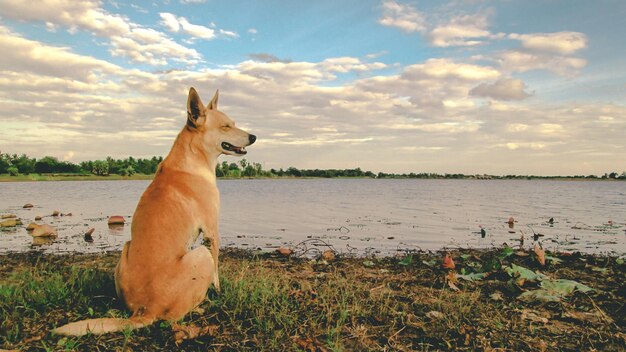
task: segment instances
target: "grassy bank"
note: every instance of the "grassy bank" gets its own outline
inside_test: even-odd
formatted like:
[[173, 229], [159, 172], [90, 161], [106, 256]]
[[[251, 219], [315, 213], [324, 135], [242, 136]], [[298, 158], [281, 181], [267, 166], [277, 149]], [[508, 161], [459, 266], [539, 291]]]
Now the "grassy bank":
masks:
[[[221, 258], [221, 293], [209, 292], [209, 300], [178, 324], [160, 322], [146, 328], [101, 336], [67, 338], [51, 335], [48, 330], [63, 323], [91, 317], [126, 316], [126, 312], [116, 299], [112, 274], [119, 253], [95, 255], [75, 255], [7, 254], [0, 256], [0, 348], [28, 350], [178, 350], [195, 351], [218, 350], [234, 351], [249, 350], [363, 351], [394, 350], [594, 350], [622, 351], [626, 349], [625, 266], [622, 258], [597, 257], [584, 255], [548, 256], [548, 266], [541, 267], [534, 256], [506, 248], [487, 251], [464, 251], [451, 253], [457, 265], [454, 270], [442, 269], [440, 253], [413, 253], [404, 257], [376, 258], [340, 258], [330, 261], [287, 258], [274, 254], [259, 254], [232, 249], [223, 251]], [[548, 291], [553, 297], [546, 302], [539, 293], [547, 283], [565, 283], [556, 279], [575, 280], [574, 290], [559, 293]], [[536, 278], [544, 273], [543, 281]]]

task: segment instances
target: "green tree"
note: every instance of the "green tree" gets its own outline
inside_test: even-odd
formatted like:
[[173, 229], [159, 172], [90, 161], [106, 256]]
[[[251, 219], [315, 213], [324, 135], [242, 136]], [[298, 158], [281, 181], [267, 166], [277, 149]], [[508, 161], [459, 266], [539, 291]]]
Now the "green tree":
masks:
[[18, 168], [19, 172], [20, 173], [28, 175], [29, 174], [35, 172], [35, 163], [36, 159], [32, 158], [33, 159], [29, 158], [26, 154], [22, 154], [22, 155], [18, 157], [14, 153], [14, 159], [12, 163], [12, 164]]
[[14, 166], [10, 166], [7, 171], [8, 172], [10, 176], [17, 176], [19, 173], [18, 168]]
[[95, 175], [104, 176], [109, 175], [109, 164], [107, 161], [103, 160], [97, 160], [93, 162], [93, 167], [92, 171]]
[[7, 154], [4, 154], [0, 153], [0, 174], [8, 173], [8, 168], [11, 167], [10, 158], [11, 157]]
[[57, 158], [50, 156], [46, 156], [42, 158], [35, 162], [34, 168], [34, 172], [41, 174], [46, 173], [51, 173], [59, 171], [57, 170], [59, 166], [59, 162]]

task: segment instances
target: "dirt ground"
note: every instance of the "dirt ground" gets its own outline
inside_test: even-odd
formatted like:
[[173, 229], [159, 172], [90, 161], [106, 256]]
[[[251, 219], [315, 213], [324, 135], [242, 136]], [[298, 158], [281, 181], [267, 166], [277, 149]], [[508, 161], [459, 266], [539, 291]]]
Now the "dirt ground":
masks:
[[375, 258], [334, 256], [330, 254], [309, 258], [273, 253], [261, 253], [227, 248], [221, 254], [221, 293], [211, 290], [202, 306], [178, 323], [158, 322], [147, 328], [99, 336], [67, 338], [50, 334], [50, 329], [72, 321], [94, 317], [127, 316], [127, 312], [115, 297], [112, 271], [120, 253], [89, 255], [45, 255], [34, 253], [0, 255], [0, 293], [1, 301], [0, 349], [32, 351], [47, 350], [124, 351], [180, 350], [189, 351], [223, 350], [388, 351], [482, 350], [487, 351], [626, 351], [626, 265], [622, 257], [546, 253], [545, 265], [541, 265], [541, 255], [532, 250], [520, 250], [505, 247], [488, 250], [453, 250], [446, 252], [408, 252], [395, 257]]

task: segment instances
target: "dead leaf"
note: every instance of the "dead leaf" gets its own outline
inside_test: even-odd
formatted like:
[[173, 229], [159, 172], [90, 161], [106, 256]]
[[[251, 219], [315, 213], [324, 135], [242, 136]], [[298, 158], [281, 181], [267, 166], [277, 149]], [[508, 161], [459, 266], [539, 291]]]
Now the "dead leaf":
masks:
[[540, 265], [545, 266], [546, 258], [544, 249], [542, 248], [537, 244], [535, 244], [534, 249], [534, 251], [537, 257], [537, 259], [540, 264]]
[[327, 250], [323, 252], [321, 256], [322, 259], [328, 261], [328, 262], [333, 261], [334, 261], [336, 257], [334, 252], [331, 250]]
[[515, 252], [515, 255], [521, 257], [525, 257], [529, 256], [529, 253], [524, 251], [519, 251]]
[[499, 301], [503, 301], [503, 297], [501, 293], [499, 292], [494, 292], [494, 293], [490, 295], [490, 297], [492, 300]]
[[194, 339], [201, 336], [207, 335], [211, 336], [215, 336], [219, 327], [218, 325], [211, 325], [200, 327], [193, 325], [182, 325], [175, 322], [172, 326], [172, 330], [174, 333], [174, 337], [176, 345], [179, 345], [182, 341], [187, 340]]
[[451, 289], [456, 292], [460, 291], [460, 289], [451, 281], [447, 281], [448, 285], [450, 288]]
[[524, 320], [528, 320], [545, 324], [549, 323], [547, 318], [527, 309], [523, 309], [521, 312], [521, 318]]
[[445, 269], [453, 269], [455, 268], [455, 264], [452, 258], [448, 253], [446, 253], [443, 259], [442, 267]]
[[427, 317], [433, 320], [442, 319], [443, 319], [445, 315], [441, 312], [437, 311], [430, 311], [426, 313], [426, 317]]
[[581, 322], [596, 323], [594, 324], [602, 323], [606, 322], [606, 323], [610, 324], [614, 323], [614, 320], [606, 314], [600, 311], [587, 312], [571, 311], [563, 313], [563, 317], [573, 319]]

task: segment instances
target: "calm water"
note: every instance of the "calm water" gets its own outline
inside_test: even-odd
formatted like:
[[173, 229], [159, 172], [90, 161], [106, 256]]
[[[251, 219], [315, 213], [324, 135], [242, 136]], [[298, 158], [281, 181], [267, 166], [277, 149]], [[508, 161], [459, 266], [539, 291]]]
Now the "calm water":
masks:
[[[381, 180], [359, 179], [310, 179], [305, 180], [225, 180], [217, 182], [222, 194], [221, 229], [222, 245], [265, 250], [283, 246], [293, 246], [307, 239], [307, 248], [318, 248], [326, 242], [340, 252], [377, 253], [388, 254], [407, 249], [439, 249], [449, 247], [482, 247], [518, 244], [523, 234], [527, 248], [532, 245], [533, 231], [544, 235], [540, 239], [544, 247], [557, 250], [626, 254], [626, 182], [616, 182], [489, 180]], [[139, 197], [150, 181], [61, 182], [0, 183], [0, 214], [16, 213], [26, 225], [38, 215], [46, 216], [56, 210], [74, 215], [55, 218], [48, 216], [43, 221], [59, 228], [59, 237], [51, 241], [35, 242], [23, 227], [0, 231], [0, 252], [39, 250], [49, 252], [93, 252], [120, 248], [130, 237], [130, 222]], [[127, 217], [126, 227], [109, 229], [106, 222], [108, 215], [122, 215]], [[84, 230], [95, 226], [94, 243], [83, 241]], [[506, 222], [509, 217], [514, 217], [516, 222], [511, 230]], [[30, 210], [21, 208], [26, 202], [36, 206]], [[480, 225], [486, 229], [486, 238], [481, 238]], [[547, 222], [554, 217], [553, 225]]]

